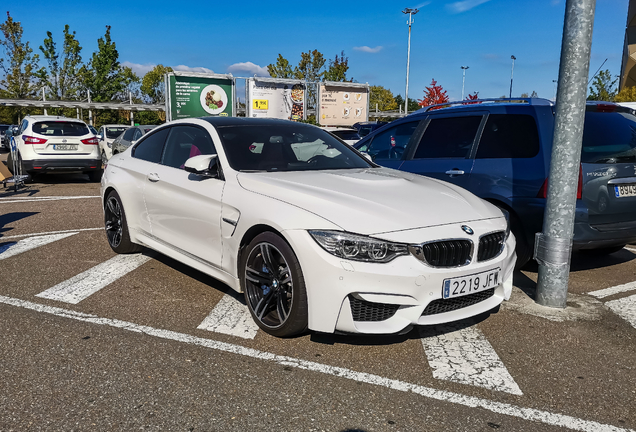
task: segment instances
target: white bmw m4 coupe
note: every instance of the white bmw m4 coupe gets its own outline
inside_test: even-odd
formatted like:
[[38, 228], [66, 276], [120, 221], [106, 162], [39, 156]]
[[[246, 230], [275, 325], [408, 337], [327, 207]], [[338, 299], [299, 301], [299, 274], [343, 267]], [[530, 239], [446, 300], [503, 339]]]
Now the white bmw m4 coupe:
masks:
[[116, 253], [134, 253], [146, 246], [216, 278], [245, 295], [246, 304], [259, 327], [273, 336], [289, 337], [306, 331], [379, 334], [403, 332], [414, 325], [429, 325], [459, 320], [491, 310], [510, 297], [516, 247], [506, 212], [450, 183], [381, 167], [321, 129], [314, 126], [281, 120], [214, 117], [173, 121], [155, 129], [123, 153], [111, 157], [105, 170], [101, 184], [106, 232], [110, 246]]

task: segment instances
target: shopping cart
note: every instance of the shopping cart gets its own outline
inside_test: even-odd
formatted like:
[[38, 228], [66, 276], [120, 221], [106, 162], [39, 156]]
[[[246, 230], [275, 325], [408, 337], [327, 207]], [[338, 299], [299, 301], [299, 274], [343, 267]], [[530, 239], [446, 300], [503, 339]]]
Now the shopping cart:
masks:
[[13, 188], [16, 193], [19, 187], [24, 187], [25, 183], [29, 176], [23, 173], [17, 149], [17, 145], [13, 136], [10, 136], [10, 148], [12, 163], [12, 170], [13, 176], [3, 181], [4, 187], [6, 188], [8, 183], [13, 183]]

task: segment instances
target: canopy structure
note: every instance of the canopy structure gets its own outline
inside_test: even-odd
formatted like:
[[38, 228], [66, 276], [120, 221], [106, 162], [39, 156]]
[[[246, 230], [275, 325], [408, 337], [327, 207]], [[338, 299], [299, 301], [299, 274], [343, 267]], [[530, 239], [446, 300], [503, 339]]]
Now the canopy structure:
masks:
[[134, 104], [107, 102], [94, 102], [70, 101], [47, 101], [35, 100], [13, 99], [0, 99], [0, 106], [11, 107], [53, 108], [75, 108], [99, 110], [99, 109], [110, 110], [123, 110], [140, 112], [141, 111], [165, 111], [165, 104]]

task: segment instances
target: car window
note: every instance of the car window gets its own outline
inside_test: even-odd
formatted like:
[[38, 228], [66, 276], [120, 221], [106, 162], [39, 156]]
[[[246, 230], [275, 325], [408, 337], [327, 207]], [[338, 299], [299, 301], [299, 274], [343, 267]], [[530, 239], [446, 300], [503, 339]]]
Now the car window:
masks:
[[142, 131], [137, 128], [134, 129], [133, 141], [138, 140], [142, 135]]
[[161, 161], [164, 144], [170, 128], [160, 130], [156, 133], [149, 136], [137, 144], [134, 148], [133, 157], [151, 162], [158, 163]]
[[133, 136], [136, 129], [137, 128], [129, 128], [125, 133], [123, 137], [123, 139], [127, 141], [131, 141], [133, 140]]
[[295, 171], [337, 169], [360, 168], [368, 168], [372, 166], [368, 161], [332, 135], [325, 131], [315, 127], [302, 125], [280, 125], [223, 126], [217, 126], [217, 130], [221, 139], [226, 156], [232, 168], [238, 171]]
[[195, 156], [216, 154], [216, 150], [212, 141], [208, 133], [203, 129], [193, 126], [175, 126], [171, 128], [165, 147], [161, 163], [170, 167], [183, 169], [187, 159]]
[[28, 122], [25, 118], [21, 124], [19, 131], [20, 131], [20, 134], [24, 132], [27, 128], [28, 126]]
[[367, 152], [375, 159], [401, 159], [403, 153], [412, 135], [419, 124], [419, 121], [412, 121], [393, 126], [375, 135], [369, 145], [360, 147], [359, 151]]
[[596, 112], [586, 111], [582, 144], [581, 162], [586, 163], [631, 163], [636, 162], [636, 117], [627, 110], [623, 111], [619, 107], [617, 112]]
[[32, 129], [33, 133], [41, 135], [56, 136], [82, 136], [90, 133], [88, 128], [84, 123], [61, 121], [46, 121], [42, 122], [37, 122], [33, 124]]
[[490, 158], [531, 158], [535, 156], [539, 153], [539, 137], [535, 119], [530, 115], [506, 114], [495, 114], [489, 116], [480, 140], [476, 156], [477, 159]]
[[[106, 135], [105, 137], [109, 139], [113, 139], [117, 137], [128, 128], [125, 127], [109, 127], [105, 129]], [[103, 131], [101, 131], [102, 135], [103, 137]]]
[[344, 140], [359, 140], [360, 136], [358, 135], [357, 131], [353, 130], [334, 130], [330, 132], [337, 137]]
[[469, 156], [482, 116], [464, 116], [462, 117], [457, 117], [435, 118], [430, 121], [421, 139], [414, 156], [415, 159], [430, 158], [465, 158]]

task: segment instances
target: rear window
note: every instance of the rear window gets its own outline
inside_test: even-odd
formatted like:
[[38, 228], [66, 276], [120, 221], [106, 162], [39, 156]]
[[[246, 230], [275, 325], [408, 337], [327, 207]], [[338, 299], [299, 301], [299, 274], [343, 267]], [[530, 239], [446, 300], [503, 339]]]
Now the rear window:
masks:
[[582, 146], [581, 163], [626, 163], [636, 162], [636, 117], [630, 111], [606, 112], [586, 112]]
[[360, 138], [359, 134], [355, 131], [343, 130], [334, 130], [336, 131], [331, 131], [332, 134], [344, 140], [359, 140]]
[[109, 127], [107, 128], [106, 129], [106, 137], [109, 139], [114, 139], [116, 138], [123, 132], [128, 128], [124, 127]]
[[32, 129], [33, 133], [50, 136], [82, 136], [90, 133], [88, 128], [85, 124], [76, 122], [52, 121], [54, 122], [38, 122], [34, 123]]

